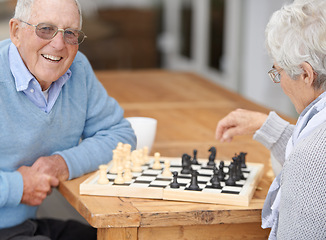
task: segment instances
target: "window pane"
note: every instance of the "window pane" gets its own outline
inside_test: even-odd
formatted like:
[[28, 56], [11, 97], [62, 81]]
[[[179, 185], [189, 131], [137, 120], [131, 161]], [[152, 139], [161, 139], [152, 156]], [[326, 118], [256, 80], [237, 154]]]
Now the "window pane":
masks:
[[180, 54], [185, 57], [190, 58], [192, 57], [192, 53], [191, 49], [192, 41], [191, 37], [192, 35], [192, 18], [193, 12], [192, 7], [191, 0], [183, 0], [182, 2], [181, 15], [181, 34], [180, 45], [181, 43], [180, 50]]
[[221, 70], [222, 59], [223, 53], [223, 42], [224, 36], [223, 38], [224, 30], [224, 10], [225, 0], [210, 0], [210, 28], [209, 51], [209, 66], [215, 69], [220, 70]]

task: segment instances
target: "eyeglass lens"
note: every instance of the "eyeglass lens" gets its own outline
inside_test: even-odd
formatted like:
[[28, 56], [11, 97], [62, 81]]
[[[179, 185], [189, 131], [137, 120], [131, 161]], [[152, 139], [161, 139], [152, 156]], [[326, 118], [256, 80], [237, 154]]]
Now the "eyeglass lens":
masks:
[[280, 80], [280, 75], [276, 69], [271, 69], [273, 70], [269, 71], [269, 73], [268, 73], [273, 82], [278, 83], [279, 83], [281, 79]]
[[[58, 27], [50, 24], [41, 23], [36, 26], [36, 33], [38, 37], [45, 39], [49, 39], [47, 40], [54, 38], [58, 31], [59, 31]], [[64, 35], [64, 39], [68, 44], [75, 45], [82, 43], [84, 41], [85, 35], [84, 33], [78, 30], [72, 29], [65, 29], [64, 32], [63, 37]]]

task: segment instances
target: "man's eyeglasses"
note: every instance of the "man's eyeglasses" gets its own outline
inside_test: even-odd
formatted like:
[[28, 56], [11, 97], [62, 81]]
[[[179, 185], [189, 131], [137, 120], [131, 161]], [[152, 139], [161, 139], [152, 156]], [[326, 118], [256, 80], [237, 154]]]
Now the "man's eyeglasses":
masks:
[[22, 22], [28, 25], [35, 27], [35, 32], [37, 36], [43, 39], [49, 40], [54, 38], [56, 36], [59, 31], [63, 33], [63, 37], [65, 42], [71, 45], [78, 45], [82, 43], [87, 36], [82, 31], [75, 29], [70, 28], [64, 29], [60, 29], [56, 26], [51, 24], [44, 23], [40, 23], [36, 25], [31, 24], [27, 22], [20, 20]]
[[268, 73], [271, 79], [274, 83], [280, 83], [281, 79], [281, 75], [280, 74], [274, 67], [273, 65], [272, 68]]

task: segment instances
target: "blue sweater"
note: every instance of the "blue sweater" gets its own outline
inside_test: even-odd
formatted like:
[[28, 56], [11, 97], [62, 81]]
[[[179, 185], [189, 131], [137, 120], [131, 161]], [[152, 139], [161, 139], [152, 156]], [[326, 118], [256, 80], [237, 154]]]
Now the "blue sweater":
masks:
[[66, 161], [69, 171], [69, 180], [97, 169], [98, 165], [109, 162], [112, 158], [112, 151], [119, 142], [130, 143], [134, 149], [136, 142], [136, 138], [127, 120], [123, 118], [124, 112], [115, 100], [107, 95], [106, 91], [97, 79], [86, 57], [79, 52], [70, 68], [72, 76], [65, 84], [55, 104], [50, 112], [46, 113], [33, 104], [24, 93], [16, 91], [14, 79], [9, 67], [8, 52], [11, 40], [0, 41], [0, 150], [0, 229], [9, 227], [19, 224], [29, 218], [35, 218], [37, 207], [28, 206], [20, 203], [23, 192], [23, 182], [21, 174], [17, 170], [21, 165], [31, 166], [39, 157], [60, 154]]

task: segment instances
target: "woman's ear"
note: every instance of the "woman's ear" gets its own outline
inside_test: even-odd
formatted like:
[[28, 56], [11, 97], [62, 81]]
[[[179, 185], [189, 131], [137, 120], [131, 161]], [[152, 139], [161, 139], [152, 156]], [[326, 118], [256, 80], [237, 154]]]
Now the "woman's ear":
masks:
[[306, 85], [307, 83], [309, 86], [313, 86], [313, 83], [315, 79], [316, 75], [316, 72], [315, 74], [314, 70], [309, 63], [305, 62], [304, 61], [301, 65], [302, 69], [303, 69], [303, 73], [301, 74]]
[[13, 19], [10, 20], [9, 25], [10, 34], [10, 38], [14, 45], [18, 48], [20, 44], [20, 37], [19, 33], [21, 29], [19, 20], [13, 18]]

